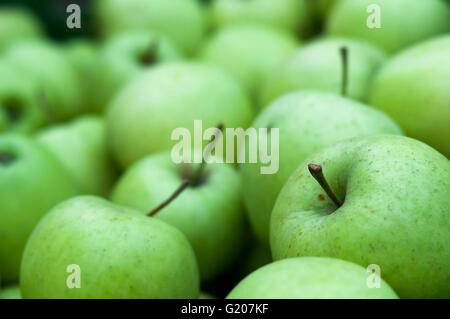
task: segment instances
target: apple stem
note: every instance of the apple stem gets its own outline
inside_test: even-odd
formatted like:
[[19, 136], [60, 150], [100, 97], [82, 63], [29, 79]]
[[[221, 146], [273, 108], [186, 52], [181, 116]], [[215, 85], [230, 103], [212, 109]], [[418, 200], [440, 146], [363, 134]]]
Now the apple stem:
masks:
[[156, 207], [147, 214], [147, 216], [152, 217], [154, 216], [173, 201], [188, 187], [190, 183], [188, 179], [183, 179], [182, 183], [181, 184], [170, 196], [170, 197]]
[[340, 52], [342, 65], [342, 72], [341, 91], [341, 95], [345, 97], [347, 96], [348, 82], [348, 61], [349, 51], [347, 47], [344, 46], [340, 48]]
[[325, 178], [323, 171], [322, 166], [318, 164], [308, 164], [308, 167], [309, 171], [329, 197], [334, 203], [337, 207], [341, 207], [343, 203], [338, 198], [335, 194]]
[[[193, 185], [196, 185], [201, 177], [203, 172], [206, 165], [206, 159], [202, 155], [202, 160], [200, 164], [194, 174], [191, 180]], [[216, 128], [217, 132], [217, 133], [213, 135], [208, 145], [209, 147], [206, 154], [208, 155], [210, 154], [213, 147], [217, 141], [217, 139], [218, 135], [222, 132], [224, 128], [224, 124], [223, 123], [219, 123]]]
[[145, 65], [151, 65], [157, 62], [157, 54], [159, 43], [159, 41], [153, 39], [148, 47], [139, 58], [140, 62]]

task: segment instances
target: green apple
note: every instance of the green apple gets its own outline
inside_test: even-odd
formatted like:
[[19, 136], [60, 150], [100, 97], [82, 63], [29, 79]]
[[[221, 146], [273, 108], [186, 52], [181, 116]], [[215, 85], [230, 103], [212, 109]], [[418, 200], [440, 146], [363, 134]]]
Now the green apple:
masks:
[[[244, 242], [245, 235], [247, 228], [241, 195], [242, 190], [240, 176], [230, 164], [208, 164], [202, 174], [201, 183], [193, 184], [169, 205], [154, 216], [176, 227], [186, 235], [196, 254], [202, 281], [211, 281], [228, 269], [239, 255]], [[175, 164], [172, 160], [169, 151], [149, 156], [131, 166], [124, 174], [115, 186], [111, 196], [112, 201], [118, 204], [131, 207], [146, 213], [169, 196], [184, 179], [191, 179], [198, 168], [198, 164]]]
[[289, 94], [278, 99], [260, 114], [251, 126], [258, 128], [279, 128], [279, 171], [274, 174], [260, 174], [260, 164], [244, 163], [241, 168], [244, 187], [244, 200], [248, 211], [251, 224], [257, 236], [263, 243], [268, 243], [270, 214], [278, 194], [284, 184], [290, 175], [305, 158], [318, 150], [349, 138], [385, 133], [390, 134], [401, 134], [401, 130], [388, 116], [377, 110], [358, 102], [330, 93], [306, 91]]
[[129, 0], [125, 1], [121, 0], [95, 0], [95, 13], [100, 25], [101, 31], [103, 35], [108, 36], [130, 30], [149, 31], [157, 31], [166, 35], [184, 52], [190, 54], [196, 50], [202, 40], [205, 29], [204, 13], [200, 3], [196, 0]]
[[95, 111], [102, 111], [106, 109], [110, 101], [120, 90], [125, 85], [138, 74], [145, 70], [158, 64], [181, 59], [181, 54], [172, 42], [164, 36], [154, 32], [145, 32], [131, 31], [111, 37], [103, 46], [100, 51], [98, 64], [95, 73], [95, 93], [92, 97]]
[[[343, 0], [338, 2], [330, 14], [327, 25], [327, 33], [333, 36], [345, 36], [363, 39], [386, 50], [388, 53], [395, 53], [407, 47], [431, 37], [448, 32], [450, 31], [450, 6], [441, 0], [362, 0]], [[373, 27], [369, 27], [371, 22], [376, 22], [378, 16], [380, 23], [379, 28]]]
[[308, 23], [308, 10], [307, 1], [303, 0], [254, 0], [250, 1], [240, 0], [213, 0], [210, 12], [213, 26], [219, 27], [230, 24], [253, 23], [257, 23], [269, 25], [289, 31], [295, 32], [304, 30]]
[[0, 61], [0, 131], [16, 131], [28, 133], [42, 126], [47, 123], [47, 115], [39, 97], [40, 91], [39, 84], [35, 81], [23, 76], [20, 70], [8, 63]]
[[104, 119], [96, 116], [85, 116], [76, 119], [68, 124], [62, 124], [46, 128], [37, 134], [37, 140], [51, 153], [60, 161], [70, 174], [82, 192], [86, 194], [107, 196], [111, 189], [116, 178], [116, 172], [107, 146], [106, 127]]
[[356, 40], [342, 38], [338, 39], [326, 39], [316, 40], [300, 49], [277, 70], [270, 76], [261, 93], [260, 104], [263, 108], [278, 97], [290, 92], [301, 90], [317, 90], [337, 93], [341, 92], [343, 72], [341, 49], [346, 47], [348, 54], [348, 82], [347, 86], [348, 96], [361, 101], [365, 101], [368, 96], [371, 83], [376, 72], [381, 66], [385, 59], [384, 53], [377, 48], [367, 43]]
[[81, 93], [79, 80], [74, 69], [60, 48], [55, 45], [49, 43], [33, 41], [27, 41], [13, 46], [5, 52], [4, 60], [17, 67], [22, 77], [26, 77], [38, 82], [45, 96], [45, 108], [49, 118], [53, 121], [58, 121], [67, 119], [76, 115], [81, 112]]
[[371, 288], [367, 285], [368, 273], [363, 267], [347, 261], [337, 259], [321, 257], [302, 257], [286, 259], [274, 262], [255, 271], [240, 282], [228, 295], [227, 299], [398, 299], [397, 295], [387, 283], [381, 279], [380, 288]]
[[213, 62], [223, 67], [228, 70], [239, 79], [252, 95], [256, 96], [259, 92], [260, 86], [272, 72], [278, 68], [282, 62], [288, 58], [295, 50], [299, 44], [293, 35], [284, 31], [275, 29], [262, 25], [249, 25], [233, 25], [225, 27], [212, 36], [205, 45], [201, 53], [201, 57], [206, 60]]
[[11, 286], [5, 287], [0, 290], [0, 299], [22, 299], [21, 294], [20, 287], [17, 285], [13, 286]]
[[[416, 140], [401, 136], [389, 135], [379, 135], [343, 142], [323, 150], [306, 159], [291, 176], [280, 192], [272, 213], [271, 226], [271, 248], [275, 260], [297, 256], [321, 256], [338, 258], [354, 262], [363, 266], [378, 265], [382, 276], [402, 298], [450, 298], [450, 247], [448, 243], [450, 224], [450, 164], [447, 158], [429, 146]], [[310, 162], [320, 168], [326, 183], [340, 203], [331, 201], [327, 195], [326, 187], [321, 188], [308, 171], [311, 167]]]
[[[32, 234], [25, 249], [21, 270], [21, 289], [24, 298], [197, 298], [199, 294], [199, 274], [194, 252], [183, 234], [175, 228], [155, 218], [148, 217], [137, 211], [116, 205], [98, 197], [80, 196], [62, 203], [49, 212], [41, 221]], [[70, 275], [74, 275], [72, 284], [76, 284], [78, 278], [79, 288], [70, 285]], [[73, 273], [68, 272], [68, 265], [73, 265]]]
[[72, 40], [65, 44], [64, 49], [67, 58], [77, 73], [81, 88], [82, 98], [81, 107], [84, 112], [92, 111], [92, 100], [98, 93], [97, 85], [99, 84], [95, 82], [94, 76], [97, 66], [100, 61], [98, 55], [98, 48], [96, 44], [86, 39], [75, 39], [77, 40]]
[[409, 49], [390, 60], [380, 71], [373, 83], [370, 100], [371, 104], [381, 109], [393, 117], [405, 131], [407, 135], [423, 141], [432, 146], [445, 155], [450, 159], [450, 92], [449, 88], [450, 78], [450, 36], [446, 35], [420, 44]]
[[107, 118], [107, 124], [109, 141], [116, 159], [124, 168], [147, 155], [169, 149], [177, 143], [170, 138], [173, 130], [177, 128], [186, 128], [193, 132], [194, 120], [202, 120], [204, 129], [214, 127], [221, 122], [232, 128], [246, 127], [251, 123], [252, 115], [252, 108], [245, 91], [233, 77], [216, 66], [200, 62], [165, 63], [146, 71], [141, 74], [122, 90], [110, 106]]
[[29, 39], [40, 39], [43, 35], [43, 29], [40, 23], [32, 13], [22, 7], [11, 7], [7, 6], [0, 8], [0, 52], [6, 49], [10, 46], [18, 42]]
[[50, 208], [62, 201], [77, 194], [77, 190], [69, 175], [60, 163], [41, 146], [30, 138], [14, 133], [0, 134], [0, 263], [0, 269], [2, 273], [2, 280], [8, 283], [14, 282], [18, 280], [20, 262], [23, 250], [28, 237], [38, 221]]

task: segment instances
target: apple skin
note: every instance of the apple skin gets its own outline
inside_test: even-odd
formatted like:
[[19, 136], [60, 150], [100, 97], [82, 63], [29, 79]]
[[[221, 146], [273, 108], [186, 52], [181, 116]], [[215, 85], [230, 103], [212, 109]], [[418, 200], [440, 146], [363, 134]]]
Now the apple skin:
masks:
[[27, 77], [39, 83], [45, 96], [46, 103], [45, 107], [48, 115], [52, 122], [65, 120], [81, 113], [81, 86], [75, 70], [61, 49], [50, 43], [34, 41], [26, 41], [15, 45], [5, 52], [4, 60], [17, 67], [22, 77]]
[[223, 67], [235, 75], [243, 84], [251, 94], [257, 96], [261, 85], [272, 72], [286, 59], [293, 53], [299, 44], [298, 40], [291, 34], [286, 32], [262, 25], [253, 25], [235, 25], [227, 26], [221, 29], [208, 40], [200, 54], [201, 58], [219, 65]]
[[38, 83], [22, 75], [20, 71], [9, 63], [4, 62], [0, 62], [0, 131], [14, 131], [26, 133], [31, 132], [44, 125], [48, 122], [47, 115], [43, 107], [40, 103], [38, 96], [39, 92], [39, 87]]
[[[334, 36], [341, 36], [352, 37], [362, 39], [382, 48], [390, 53], [394, 53], [414, 44], [425, 40], [431, 37], [448, 32], [450, 31], [450, 6], [440, 0], [398, 0], [394, 1], [390, 0], [342, 0], [336, 4], [329, 16], [327, 27], [327, 34]], [[372, 29], [367, 26], [367, 21], [369, 14], [367, 11], [368, 6], [374, 4], [379, 5], [381, 10], [381, 28], [377, 29]]]
[[99, 61], [98, 53], [99, 49], [96, 43], [86, 39], [76, 39], [68, 42], [63, 48], [65, 55], [77, 74], [79, 82], [81, 85], [82, 102], [81, 103], [83, 112], [90, 112], [93, 110], [92, 99], [98, 92], [98, 83], [96, 83], [94, 77]]
[[[199, 294], [198, 269], [194, 253], [184, 235], [175, 228], [159, 220], [144, 215], [140, 212], [113, 204], [103, 199], [90, 196], [81, 196], [63, 202], [48, 213], [35, 229], [28, 242], [24, 254], [21, 270], [21, 290], [24, 298], [196, 298]], [[78, 264], [81, 271], [81, 287], [77, 289], [69, 289], [65, 284], [69, 275], [66, 271], [67, 265]]]
[[270, 215], [277, 196], [284, 184], [291, 174], [304, 159], [320, 149], [350, 138], [384, 133], [389, 134], [402, 134], [400, 128], [389, 117], [375, 109], [358, 102], [330, 93], [309, 91], [288, 94], [280, 98], [260, 113], [251, 126], [257, 128], [279, 128], [279, 169], [277, 173], [264, 175], [260, 173], [260, 164], [245, 163], [240, 167], [243, 179], [244, 200], [252, 227], [255, 233], [262, 242], [268, 244]]
[[233, 128], [246, 128], [251, 122], [253, 114], [251, 104], [245, 91], [233, 77], [216, 66], [199, 62], [179, 62], [159, 65], [144, 72], [123, 89], [121, 93], [115, 98], [110, 106], [107, 117], [107, 124], [109, 140], [115, 158], [122, 167], [126, 167], [147, 155], [169, 149], [178, 142], [171, 140], [171, 134], [175, 128], [186, 128], [193, 132], [194, 120], [202, 120], [203, 129], [215, 127], [220, 123]]
[[379, 108], [394, 118], [404, 130], [407, 135], [425, 142], [450, 158], [450, 92], [448, 84], [450, 80], [450, 36], [446, 35], [420, 44], [409, 49], [391, 59], [380, 71], [372, 85], [370, 103]]
[[125, 1], [121, 0], [96, 0], [94, 3], [94, 13], [99, 22], [101, 31], [104, 36], [109, 36], [123, 32], [132, 30], [149, 31], [156, 31], [166, 35], [186, 54], [193, 54], [201, 42], [205, 31], [205, 18], [203, 9], [200, 4], [195, 0], [129, 0]]
[[22, 299], [21, 294], [20, 287], [17, 285], [13, 285], [15, 286], [2, 287], [4, 288], [0, 289], [0, 299]]
[[[210, 164], [206, 165], [203, 175], [206, 179], [203, 183], [197, 186], [190, 186], [178, 197], [161, 211], [156, 214], [155, 218], [160, 219], [177, 228], [186, 235], [196, 254], [202, 281], [211, 281], [230, 267], [237, 258], [245, 241], [245, 235], [248, 230], [241, 197], [242, 189], [240, 175], [230, 164]], [[118, 204], [134, 208], [147, 213], [168, 198], [179, 186], [184, 178], [189, 178], [196, 170], [198, 164], [175, 164], [172, 160], [169, 151], [147, 157], [131, 166], [118, 181], [111, 195], [112, 201]]]
[[[124, 86], [139, 73], [159, 63], [180, 60], [182, 55], [178, 48], [166, 37], [155, 32], [147, 32], [129, 31], [109, 38], [100, 50], [98, 64], [95, 69], [95, 95], [92, 96], [95, 111], [100, 112], [106, 109], [110, 101], [120, 90]], [[149, 50], [153, 46], [155, 46], [155, 61], [151, 63], [141, 61], [141, 56]]]
[[18, 134], [9, 133], [0, 135], [0, 154], [6, 154], [13, 157], [12, 161], [0, 162], [0, 221], [0, 267], [3, 281], [10, 283], [18, 281], [20, 263], [22, 252], [29, 235], [41, 217], [52, 207], [62, 201], [78, 194], [77, 189], [69, 175], [59, 162], [41, 146], [30, 138]]
[[117, 172], [107, 145], [106, 126], [104, 118], [95, 116], [84, 116], [78, 118], [72, 122], [49, 127], [37, 134], [36, 138], [43, 146], [59, 160], [70, 174], [83, 194], [99, 195], [106, 196], [108, 195], [117, 177]]
[[397, 295], [387, 283], [382, 280], [380, 288], [368, 288], [367, 283], [368, 273], [363, 267], [347, 261], [337, 259], [321, 257], [301, 257], [299, 258], [290, 258], [274, 262], [258, 269], [242, 280], [228, 295], [226, 299], [398, 299]]
[[[426, 144], [403, 136], [380, 135], [343, 142], [317, 153], [302, 163], [285, 184], [274, 206], [271, 222], [271, 249], [275, 260], [297, 256], [323, 256], [343, 259], [365, 266], [376, 263], [381, 269], [381, 275], [402, 298], [450, 298], [450, 249], [448, 242], [450, 223], [450, 163], [444, 156]], [[306, 168], [308, 163], [321, 164], [327, 181], [338, 197], [345, 200], [339, 209], [331, 202]]]
[[0, 10], [0, 52], [6, 49], [12, 45], [18, 42], [29, 39], [40, 39], [43, 35], [43, 29], [40, 23], [32, 13], [22, 7], [2, 7]]
[[301, 48], [277, 70], [269, 77], [262, 90], [260, 98], [260, 105], [264, 107], [278, 97], [290, 92], [302, 90], [319, 90], [339, 94], [342, 90], [342, 61], [340, 49], [345, 46], [348, 50], [348, 97], [362, 101], [367, 100], [371, 83], [376, 72], [385, 61], [385, 54], [377, 48], [367, 43], [361, 41], [343, 38], [324, 38], [312, 42]]
[[308, 13], [308, 7], [306, 1], [302, 0], [255, 0], [251, 1], [231, 0], [213, 0], [211, 5], [210, 14], [211, 24], [215, 27], [221, 27], [232, 24], [251, 23], [263, 24], [293, 32], [302, 31], [306, 28], [309, 22]]

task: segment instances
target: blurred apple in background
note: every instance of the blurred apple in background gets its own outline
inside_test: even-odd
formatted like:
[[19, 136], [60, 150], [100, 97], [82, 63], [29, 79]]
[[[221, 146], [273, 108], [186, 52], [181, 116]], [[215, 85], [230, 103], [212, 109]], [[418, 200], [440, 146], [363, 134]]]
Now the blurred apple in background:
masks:
[[[332, 10], [328, 18], [327, 33], [333, 36], [341, 36], [359, 38], [367, 41], [385, 50], [390, 53], [395, 53], [407, 47], [431, 37], [448, 32], [450, 31], [450, 7], [442, 0], [340, 0]], [[371, 20], [371, 14], [378, 11], [381, 24], [379, 28], [370, 28], [366, 22]], [[380, 10], [372, 11], [375, 5]]]
[[373, 84], [370, 101], [374, 105], [390, 115], [403, 128], [407, 135], [421, 140], [434, 147], [445, 155], [450, 158], [450, 35], [446, 35], [424, 42], [405, 51], [389, 60], [376, 77]]
[[95, 94], [91, 97], [93, 106], [92, 111], [102, 112], [106, 110], [110, 101], [120, 90], [126, 84], [137, 75], [144, 71], [161, 63], [180, 60], [182, 56], [181, 52], [175, 46], [166, 36], [155, 32], [135, 31], [129, 31], [109, 38], [102, 46], [99, 53], [98, 64], [94, 67], [95, 71]]
[[106, 37], [129, 30], [150, 31], [157, 31], [167, 36], [182, 50], [188, 54], [193, 54], [199, 46], [204, 34], [205, 28], [205, 19], [204, 12], [200, 3], [196, 0], [129, 0], [125, 1], [121, 0], [96, 0], [94, 3], [94, 14], [102, 35]]
[[270, 74], [279, 67], [284, 60], [291, 56], [299, 44], [298, 40], [292, 34], [266, 26], [245, 24], [246, 25], [231, 25], [218, 30], [205, 44], [200, 55], [204, 59], [215, 63], [223, 67], [237, 77], [247, 89], [252, 96], [257, 97], [259, 93], [260, 87]]
[[292, 56], [268, 77], [260, 96], [260, 106], [264, 107], [281, 95], [295, 91], [310, 89], [331, 92], [339, 94], [342, 90], [343, 68], [341, 49], [346, 48], [348, 52], [348, 78], [347, 91], [348, 97], [363, 101], [367, 99], [371, 83], [376, 72], [385, 61], [385, 55], [381, 50], [365, 42], [345, 38], [331, 39], [326, 38], [313, 41], [297, 50]]

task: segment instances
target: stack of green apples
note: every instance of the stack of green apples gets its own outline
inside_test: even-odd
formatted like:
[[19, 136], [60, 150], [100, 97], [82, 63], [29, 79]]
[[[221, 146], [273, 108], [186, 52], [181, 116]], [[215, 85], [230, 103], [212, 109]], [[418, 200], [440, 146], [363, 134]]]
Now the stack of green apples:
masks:
[[[450, 298], [450, 4], [443, 0], [127, 0], [91, 0], [96, 38], [74, 38], [61, 43], [46, 36], [44, 23], [26, 7], [0, 7], [0, 298], [368, 298]], [[278, 167], [272, 174], [263, 174], [260, 162], [245, 161], [254, 149], [245, 142], [234, 144], [236, 137], [227, 135], [229, 129], [258, 130], [260, 140], [272, 140]], [[212, 133], [188, 149], [199, 162], [174, 160], [179, 129], [196, 138], [198, 122]], [[222, 145], [233, 156], [210, 150]]]

